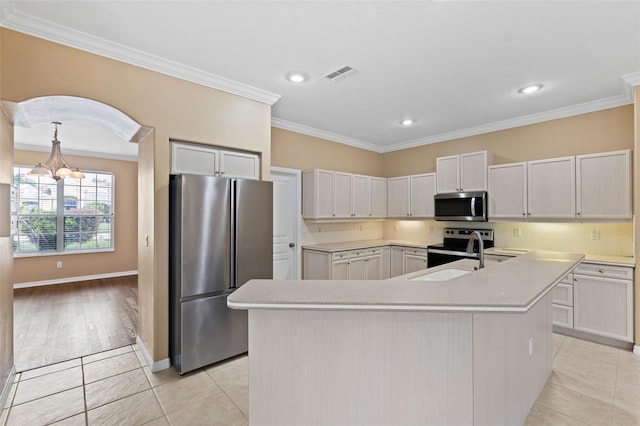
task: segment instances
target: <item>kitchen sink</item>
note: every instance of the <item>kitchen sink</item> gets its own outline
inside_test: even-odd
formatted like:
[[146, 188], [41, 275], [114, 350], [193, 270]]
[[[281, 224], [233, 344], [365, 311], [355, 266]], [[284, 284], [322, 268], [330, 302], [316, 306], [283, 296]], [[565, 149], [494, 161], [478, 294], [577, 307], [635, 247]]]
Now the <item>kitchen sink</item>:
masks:
[[429, 273], [410, 279], [411, 280], [436, 281], [445, 281], [467, 274], [472, 271], [452, 268], [448, 269], [443, 269], [435, 272]]

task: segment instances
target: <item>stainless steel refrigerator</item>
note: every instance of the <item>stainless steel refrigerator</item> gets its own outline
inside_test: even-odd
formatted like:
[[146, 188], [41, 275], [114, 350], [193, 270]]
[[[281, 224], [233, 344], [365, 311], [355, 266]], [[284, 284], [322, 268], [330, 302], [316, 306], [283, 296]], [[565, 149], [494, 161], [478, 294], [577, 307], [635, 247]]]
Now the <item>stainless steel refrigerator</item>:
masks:
[[227, 297], [237, 288], [253, 278], [271, 279], [273, 274], [272, 247], [273, 219], [272, 182], [184, 174], [170, 176], [169, 206], [170, 216], [169, 248], [170, 300], [170, 356], [172, 364], [180, 374], [246, 352], [248, 348], [248, 330], [247, 311], [227, 308]]

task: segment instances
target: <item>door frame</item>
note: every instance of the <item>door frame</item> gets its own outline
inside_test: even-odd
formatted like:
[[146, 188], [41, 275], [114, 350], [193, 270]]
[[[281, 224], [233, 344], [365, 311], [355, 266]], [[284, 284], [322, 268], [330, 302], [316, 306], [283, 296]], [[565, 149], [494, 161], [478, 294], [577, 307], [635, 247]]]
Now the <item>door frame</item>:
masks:
[[302, 170], [296, 169], [272, 166], [271, 169], [271, 175], [276, 174], [283, 176], [289, 176], [294, 178], [295, 184], [294, 202], [295, 206], [294, 242], [295, 246], [294, 255], [294, 267], [295, 265], [294, 279], [299, 280], [301, 279], [302, 269], [301, 257], [302, 252], [301, 241], [302, 217], [301, 196], [302, 182]]

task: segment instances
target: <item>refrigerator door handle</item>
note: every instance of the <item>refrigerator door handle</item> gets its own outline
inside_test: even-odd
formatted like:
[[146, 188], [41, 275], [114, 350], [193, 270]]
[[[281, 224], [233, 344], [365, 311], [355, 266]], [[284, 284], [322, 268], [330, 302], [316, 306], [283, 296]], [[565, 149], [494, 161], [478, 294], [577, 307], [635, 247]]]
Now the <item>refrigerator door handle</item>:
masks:
[[230, 206], [231, 206], [230, 223], [231, 234], [230, 243], [231, 262], [230, 269], [230, 288], [237, 288], [237, 263], [236, 259], [238, 258], [237, 229], [237, 201], [237, 181], [234, 179], [230, 181], [230, 197], [231, 201]]

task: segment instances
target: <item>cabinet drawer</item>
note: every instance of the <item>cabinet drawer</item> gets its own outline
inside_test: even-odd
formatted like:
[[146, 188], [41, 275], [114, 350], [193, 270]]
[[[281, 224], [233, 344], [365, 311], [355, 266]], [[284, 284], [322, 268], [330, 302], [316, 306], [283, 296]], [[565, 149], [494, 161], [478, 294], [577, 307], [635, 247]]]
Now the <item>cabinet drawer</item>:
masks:
[[377, 247], [375, 248], [370, 248], [366, 250], [366, 255], [375, 255], [380, 254], [382, 253], [382, 249], [381, 247]]
[[558, 283], [554, 288], [552, 294], [552, 303], [567, 306], [573, 306], [573, 285], [566, 284], [562, 283]]
[[344, 251], [342, 252], [336, 252], [332, 253], [332, 260], [338, 260], [345, 259], [349, 258], [349, 253], [348, 251]]
[[574, 271], [575, 274], [594, 276], [632, 280], [633, 278], [633, 268], [629, 267], [605, 265], [601, 264], [589, 263], [582, 262]]
[[553, 318], [553, 324], [559, 326], [570, 328], [573, 328], [573, 308], [567, 306], [552, 304]]
[[408, 254], [420, 256], [427, 256], [427, 251], [426, 249], [410, 248], [406, 248], [405, 251], [406, 254]]
[[573, 286], [573, 272], [570, 272], [563, 278], [559, 281], [559, 285], [560, 284], [570, 285]]
[[365, 256], [366, 252], [366, 250], [364, 249], [361, 249], [357, 250], [353, 250], [349, 252], [349, 257], [352, 258], [362, 257]]

